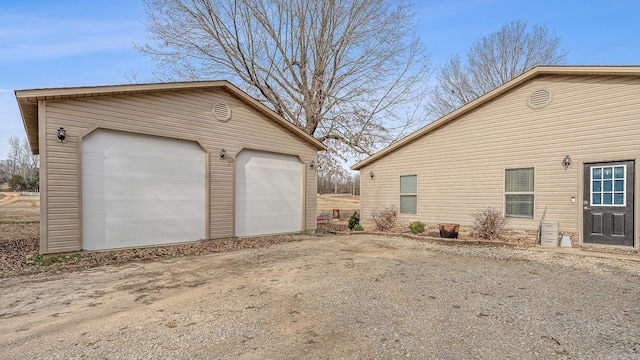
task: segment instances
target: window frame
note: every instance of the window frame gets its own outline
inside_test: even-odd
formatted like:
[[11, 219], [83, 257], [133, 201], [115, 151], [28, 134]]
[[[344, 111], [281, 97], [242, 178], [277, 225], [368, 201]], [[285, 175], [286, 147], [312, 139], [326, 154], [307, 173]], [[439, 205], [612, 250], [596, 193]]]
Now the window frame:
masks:
[[[535, 167], [530, 166], [528, 167], [522, 167], [504, 168], [503, 173], [503, 186], [504, 216], [509, 218], [518, 219], [535, 219], [535, 208], [536, 198], [535, 194], [536, 184], [535, 173], [536, 175]], [[532, 191], [507, 191], [507, 172], [515, 170], [532, 170], [533, 182]], [[508, 214], [508, 204], [507, 197], [510, 195], [530, 195], [532, 198], [532, 211], [531, 215]]]
[[[627, 183], [628, 179], [627, 174], [627, 164], [605, 165], [601, 164], [597, 166], [589, 166], [589, 204], [593, 207], [621, 207], [623, 208], [627, 206]], [[623, 182], [623, 191], [615, 191], [615, 181], [621, 178], [615, 178], [615, 168], [623, 167], [623, 176], [621, 179]], [[608, 180], [604, 178], [604, 168], [611, 168], [612, 172], [611, 179], [612, 185], [611, 191], [605, 191], [604, 186], [604, 182]], [[596, 193], [601, 195], [600, 204], [594, 204], [594, 189], [593, 190], [594, 181], [600, 181], [601, 185], [600, 191], [595, 192]], [[623, 204], [615, 204], [615, 194], [619, 194], [623, 193]], [[611, 204], [604, 204], [604, 193], [610, 193], [612, 202]], [[595, 169], [601, 169], [601, 175], [600, 179], [594, 179], [593, 174]]]
[[[418, 174], [408, 174], [406, 175], [400, 175], [398, 179], [399, 183], [398, 184], [398, 195], [399, 193], [398, 200], [398, 210], [399, 214], [404, 215], [417, 215], [418, 211]], [[402, 177], [411, 177], [415, 177], [415, 181], [416, 187], [415, 192], [402, 192]], [[406, 197], [410, 197], [410, 196], [415, 198], [415, 212], [402, 212], [402, 196]]]

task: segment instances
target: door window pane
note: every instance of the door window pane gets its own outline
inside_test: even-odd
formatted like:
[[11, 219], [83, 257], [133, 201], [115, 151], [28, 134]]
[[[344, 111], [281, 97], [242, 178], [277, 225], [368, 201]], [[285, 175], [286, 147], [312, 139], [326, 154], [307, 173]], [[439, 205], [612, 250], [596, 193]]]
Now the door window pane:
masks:
[[606, 179], [611, 179], [612, 177], [612, 168], [610, 167], [607, 167], [603, 168], [603, 178]]
[[612, 181], [610, 180], [605, 180], [603, 183], [603, 191], [612, 191]]
[[600, 205], [602, 203], [601, 200], [601, 194], [593, 194], [593, 199], [592, 203], [595, 205]]
[[624, 180], [615, 180], [614, 191], [624, 191]]
[[612, 203], [612, 194], [610, 193], [604, 193], [603, 196], [603, 204], [606, 205], [611, 205]]
[[614, 169], [615, 174], [616, 175], [614, 175], [616, 179], [623, 178], [624, 178], [624, 167], [615, 167], [615, 171]]
[[614, 196], [614, 204], [617, 205], [623, 205], [624, 203], [624, 194], [620, 193], [616, 193]]
[[600, 168], [593, 168], [592, 170], [593, 176], [592, 174], [593, 179], [601, 179], [602, 177], [602, 169]]
[[600, 192], [602, 191], [601, 182], [602, 181], [593, 181], [592, 191], [596, 192]]

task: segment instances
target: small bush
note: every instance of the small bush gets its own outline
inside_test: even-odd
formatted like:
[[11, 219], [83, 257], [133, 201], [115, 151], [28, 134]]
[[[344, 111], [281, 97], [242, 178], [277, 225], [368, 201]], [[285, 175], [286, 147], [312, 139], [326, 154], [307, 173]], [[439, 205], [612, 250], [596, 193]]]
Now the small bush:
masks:
[[481, 239], [492, 240], [500, 239], [504, 234], [504, 229], [509, 220], [504, 216], [501, 209], [487, 207], [477, 211], [473, 214], [474, 222], [473, 235]]
[[372, 217], [376, 225], [376, 229], [380, 231], [387, 231], [395, 227], [397, 219], [398, 212], [396, 206], [391, 206], [386, 208], [378, 209], [374, 209], [372, 213]]
[[412, 233], [415, 234], [423, 233], [425, 229], [425, 225], [423, 222], [419, 221], [416, 221], [409, 224], [409, 228]]
[[8, 181], [9, 190], [23, 191], [25, 190], [27, 185], [25, 179], [21, 176], [17, 174], [14, 174]]
[[353, 230], [358, 231], [364, 231], [364, 229], [362, 225], [358, 224], [355, 225]]
[[356, 211], [355, 210], [349, 219], [348, 223], [348, 227], [350, 230], [354, 230], [354, 229], [358, 224], [359, 226], [360, 217], [359, 213]]

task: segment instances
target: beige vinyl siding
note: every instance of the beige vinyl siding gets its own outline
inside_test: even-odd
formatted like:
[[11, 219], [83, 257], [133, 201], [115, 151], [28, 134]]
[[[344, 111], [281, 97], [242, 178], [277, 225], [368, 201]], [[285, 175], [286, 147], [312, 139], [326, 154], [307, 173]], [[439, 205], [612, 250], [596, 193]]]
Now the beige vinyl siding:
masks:
[[[581, 175], [583, 162], [618, 160], [636, 160], [637, 169], [640, 155], [640, 77], [548, 75], [535, 78], [462, 115], [437, 129], [361, 168], [362, 180], [361, 184], [363, 217], [370, 217], [371, 211], [377, 207], [397, 205], [398, 188], [397, 177], [402, 174], [417, 173], [419, 180], [418, 214], [414, 215], [401, 215], [402, 220], [418, 219], [430, 223], [454, 222], [466, 225], [472, 225], [471, 214], [477, 209], [489, 206], [504, 208], [504, 169], [535, 167], [534, 219], [510, 219], [510, 228], [536, 230], [545, 207], [547, 221], [559, 222], [561, 232], [579, 232], [581, 225]], [[553, 100], [545, 109], [533, 110], [526, 105], [529, 93], [544, 87], [552, 92]], [[565, 155], [571, 155], [572, 165], [565, 170], [561, 162]], [[368, 175], [371, 170], [376, 174], [372, 181]], [[571, 203], [571, 197], [576, 197], [576, 203]]]
[[[48, 181], [49, 177], [47, 174], [46, 155], [46, 128], [45, 123], [46, 119], [45, 104], [44, 102], [38, 102], [37, 111], [40, 123], [38, 129], [38, 147], [41, 149], [40, 154], [40, 172], [39, 176], [40, 186], [40, 230], [39, 251], [42, 253], [48, 253], [47, 228], [48, 219], [47, 194], [46, 186], [42, 186]], [[33, 141], [32, 143], [31, 142], [33, 148]]]
[[[81, 250], [80, 197], [81, 182], [80, 155], [81, 138], [97, 128], [116, 130], [172, 138], [198, 141], [209, 154], [209, 216], [208, 233], [211, 238], [234, 237], [234, 213], [233, 209], [234, 191], [234, 164], [231, 159], [244, 148], [296, 155], [307, 165], [311, 160], [317, 161], [316, 148], [289, 130], [269, 119], [242, 100], [223, 90], [194, 90], [182, 91], [69, 99], [44, 102], [46, 111], [46, 134], [41, 134], [41, 141], [46, 137], [46, 149], [41, 142], [40, 148], [47, 182], [43, 195], [47, 211], [42, 218], [47, 218], [46, 231], [48, 241], [46, 253]], [[315, 171], [306, 171], [305, 187], [306, 191], [306, 217], [302, 228], [313, 231], [316, 227], [315, 216], [316, 200], [315, 196], [316, 180]], [[217, 121], [211, 113], [213, 105], [218, 102], [225, 103], [231, 108], [232, 116], [228, 122]], [[62, 125], [67, 131], [67, 143], [58, 143], [55, 130]], [[229, 159], [220, 159], [218, 155], [222, 148], [226, 149]]]

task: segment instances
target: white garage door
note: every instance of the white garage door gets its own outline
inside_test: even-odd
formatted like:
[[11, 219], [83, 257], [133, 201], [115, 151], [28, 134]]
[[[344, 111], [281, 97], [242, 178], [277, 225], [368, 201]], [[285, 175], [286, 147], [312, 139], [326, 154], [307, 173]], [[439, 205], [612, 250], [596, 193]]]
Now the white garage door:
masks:
[[82, 209], [83, 249], [96, 250], [182, 242], [199, 240], [205, 238], [205, 153], [196, 143], [163, 138], [98, 130], [87, 136], [82, 142]]
[[235, 198], [235, 236], [247, 236], [286, 233], [298, 232], [302, 230], [302, 163], [294, 156], [255, 151], [243, 150], [238, 155], [236, 159]]

